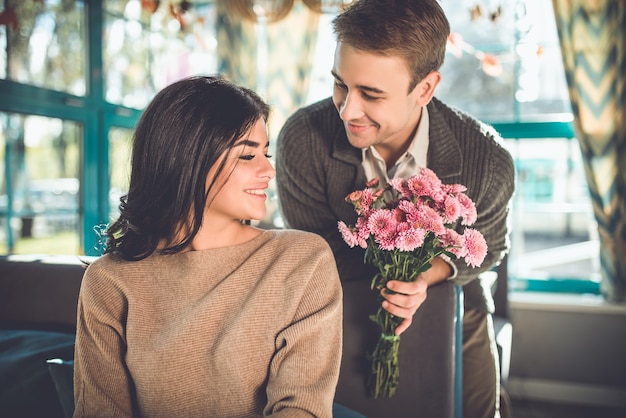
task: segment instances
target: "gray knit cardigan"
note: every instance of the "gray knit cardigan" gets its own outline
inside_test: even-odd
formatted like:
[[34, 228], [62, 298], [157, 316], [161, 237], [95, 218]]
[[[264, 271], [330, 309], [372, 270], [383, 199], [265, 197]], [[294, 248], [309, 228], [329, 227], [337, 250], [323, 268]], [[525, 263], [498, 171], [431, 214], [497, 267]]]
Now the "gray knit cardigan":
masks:
[[[277, 184], [280, 207], [285, 223], [289, 227], [318, 233], [328, 241], [335, 255], [341, 280], [371, 280], [375, 271], [363, 263], [363, 249], [347, 247], [337, 228], [338, 219], [353, 225], [357, 219], [354, 208], [343, 199], [352, 191], [364, 188], [367, 180], [361, 163], [362, 151], [351, 146], [347, 139], [344, 127], [331, 99], [328, 98], [297, 111], [286, 122], [277, 138]], [[467, 187], [467, 195], [475, 202], [478, 214], [477, 221], [472, 227], [478, 229], [485, 237], [488, 247], [488, 253], [482, 265], [477, 268], [468, 267], [463, 261], [455, 261], [458, 271], [456, 283], [464, 286], [465, 307], [493, 313], [493, 300], [490, 290], [476, 279], [480, 273], [490, 269], [500, 261], [509, 248], [507, 220], [511, 198], [514, 191], [515, 170], [511, 155], [502, 145], [502, 139], [493, 128], [433, 98], [428, 106], [430, 143], [427, 160], [428, 167], [434, 171], [444, 183], [460, 183]]]

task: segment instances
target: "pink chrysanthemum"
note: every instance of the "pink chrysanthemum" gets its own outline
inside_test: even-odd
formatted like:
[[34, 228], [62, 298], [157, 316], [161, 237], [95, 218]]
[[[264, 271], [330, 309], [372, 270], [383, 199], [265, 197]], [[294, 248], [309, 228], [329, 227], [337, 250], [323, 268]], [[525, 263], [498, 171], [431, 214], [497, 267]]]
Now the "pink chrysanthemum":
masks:
[[411, 194], [415, 197], [417, 197], [425, 195], [425, 190], [430, 187], [430, 182], [426, 181], [426, 179], [422, 177], [416, 175], [411, 177], [407, 181], [407, 186]]
[[[464, 193], [465, 187], [458, 184], [444, 185], [432, 170], [422, 168], [419, 173], [406, 180], [392, 179], [384, 187], [380, 187], [378, 179], [368, 182], [366, 189], [347, 195], [346, 200], [353, 204], [358, 215], [356, 225], [351, 227], [342, 222], [337, 223], [343, 238], [350, 247], [359, 246], [366, 249], [365, 262], [373, 265], [379, 270], [372, 280], [372, 289], [378, 289], [385, 286], [387, 280], [411, 281], [431, 267], [430, 261], [438, 255], [445, 254], [464, 260], [470, 266], [476, 267], [482, 263], [487, 253], [487, 245], [481, 233], [476, 230], [466, 229], [463, 236], [450, 226], [461, 218], [463, 226], [473, 224], [477, 218], [475, 205]], [[385, 337], [393, 335], [397, 325], [389, 312], [382, 310], [373, 317], [380, 329], [381, 337], [378, 344], [384, 344], [384, 350], [395, 350], [391, 353], [396, 359], [398, 346]], [[383, 370], [381, 364], [388, 363], [388, 356], [383, 359], [374, 355], [372, 359], [372, 366], [377, 370]], [[383, 386], [398, 380], [394, 371], [394, 376], [383, 376]], [[375, 397], [378, 392], [379, 376], [376, 375]]]
[[445, 199], [443, 203], [443, 210], [445, 219], [444, 223], [452, 223], [456, 221], [463, 212], [462, 211], [463, 208], [460, 203], [458, 199], [454, 196], [448, 195]]
[[466, 250], [463, 245], [464, 241], [464, 237], [452, 229], [447, 229], [444, 233], [438, 236], [443, 248], [446, 248], [446, 250], [453, 254], [458, 258], [462, 258], [465, 254]]
[[354, 191], [347, 195], [345, 199], [346, 201], [354, 204], [355, 203], [359, 203], [362, 199], [363, 191], [359, 190], [355, 191]]
[[429, 181], [434, 185], [438, 187], [442, 185], [441, 181], [438, 177], [434, 171], [428, 168], [421, 168], [419, 174], [421, 176]]
[[396, 249], [395, 244], [395, 238], [376, 237], [376, 242], [379, 246], [381, 250], [390, 251], [392, 251]]
[[[370, 231], [368, 225], [368, 217], [359, 217], [357, 220], [355, 227], [356, 227], [357, 238], [359, 241], [359, 245], [365, 248], [364, 246], [367, 239], [370, 235]], [[360, 244], [363, 243], [363, 245]]]
[[477, 213], [476, 208], [474, 203], [467, 195], [463, 194], [459, 194], [457, 197], [462, 207], [462, 212], [461, 216], [463, 217], [462, 225], [468, 226], [472, 225], [476, 222], [477, 218]]
[[441, 189], [441, 183], [435, 183], [431, 181], [427, 178], [426, 179], [422, 178], [414, 182], [413, 187], [419, 190], [419, 197], [426, 198], [430, 199], [435, 206], [440, 205], [446, 197], [446, 193]]
[[443, 191], [448, 194], [457, 195], [457, 194], [465, 192], [467, 189], [464, 185], [460, 184], [443, 184], [442, 187]]
[[376, 241], [383, 240], [391, 238], [395, 234], [397, 221], [392, 210], [380, 209], [378, 210], [374, 210], [370, 215], [368, 219], [368, 227], [371, 234], [375, 237]]
[[[424, 242], [426, 231], [422, 229], [409, 228], [405, 228], [397, 234], [395, 242], [396, 247], [401, 251], [405, 251], [409, 252], [414, 250], [422, 246]], [[403, 225], [407, 225], [406, 223]]]
[[338, 228], [341, 234], [343, 239], [346, 243], [346, 244], [352, 248], [358, 245], [358, 237], [356, 231], [348, 226], [342, 221], [338, 221]]
[[442, 207], [443, 204], [445, 200], [448, 195], [439, 187], [435, 186], [432, 187], [426, 190], [426, 196], [430, 198], [436, 206], [441, 207]]
[[367, 214], [371, 212], [373, 208], [375, 201], [379, 199], [380, 195], [379, 190], [369, 189], [369, 188], [362, 191], [359, 209], [361, 210], [361, 214]]
[[389, 184], [392, 188], [393, 189], [399, 192], [402, 197], [410, 198], [411, 196], [411, 192], [408, 186], [408, 182], [405, 179], [396, 177], [397, 178], [392, 178], [389, 182]]
[[419, 229], [423, 229], [434, 232], [437, 235], [444, 233], [446, 229], [444, 221], [438, 212], [434, 209], [427, 206], [421, 206], [407, 215], [407, 221], [411, 223], [414, 228]]
[[366, 183], [366, 188], [376, 188], [379, 184], [379, 177], [378, 179], [377, 177], [370, 180]]
[[417, 211], [418, 209], [416, 205], [416, 204], [409, 200], [405, 199], [400, 199], [398, 203], [397, 209], [401, 211], [404, 215], [405, 217]]
[[465, 252], [465, 260], [468, 265], [474, 267], [480, 266], [484, 259], [487, 253], [487, 244], [482, 234], [478, 231], [474, 229], [466, 228], [463, 235], [463, 240]]
[[354, 205], [355, 210], [358, 215], [363, 215], [364, 210], [367, 206], [363, 201], [365, 191], [354, 191], [349, 194], [345, 197], [345, 201], [350, 203]]

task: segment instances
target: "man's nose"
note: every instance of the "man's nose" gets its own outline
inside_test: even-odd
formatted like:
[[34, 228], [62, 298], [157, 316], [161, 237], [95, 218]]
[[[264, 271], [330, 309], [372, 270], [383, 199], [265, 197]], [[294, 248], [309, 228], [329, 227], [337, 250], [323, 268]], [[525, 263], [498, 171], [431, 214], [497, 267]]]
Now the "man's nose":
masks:
[[360, 101], [358, 95], [353, 92], [347, 93], [343, 102], [340, 107], [339, 113], [342, 120], [347, 121], [357, 119], [359, 119], [363, 114]]

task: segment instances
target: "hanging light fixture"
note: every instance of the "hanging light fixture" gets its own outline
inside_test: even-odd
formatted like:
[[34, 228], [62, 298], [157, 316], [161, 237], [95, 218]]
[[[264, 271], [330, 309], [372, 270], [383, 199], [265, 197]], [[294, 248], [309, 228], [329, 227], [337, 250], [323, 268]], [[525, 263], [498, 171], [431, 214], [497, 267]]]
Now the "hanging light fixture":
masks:
[[302, 0], [304, 4], [312, 10], [316, 12], [321, 13], [336, 14], [344, 10], [356, 0]]
[[278, 21], [286, 17], [293, 7], [294, 0], [228, 0], [223, 2], [229, 11], [246, 19], [253, 22], [263, 21], [269, 23]]

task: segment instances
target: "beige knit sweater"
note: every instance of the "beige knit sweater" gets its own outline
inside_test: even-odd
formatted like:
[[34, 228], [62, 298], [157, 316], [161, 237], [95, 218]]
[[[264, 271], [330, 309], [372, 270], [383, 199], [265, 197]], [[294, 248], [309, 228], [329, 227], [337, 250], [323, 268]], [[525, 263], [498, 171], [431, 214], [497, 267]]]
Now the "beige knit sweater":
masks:
[[323, 239], [311, 233], [284, 230], [264, 232], [252, 240], [238, 246], [168, 255], [153, 255], [141, 261], [127, 262], [105, 255], [90, 265], [83, 281], [79, 299], [74, 381], [75, 416], [217, 417], [294, 416], [331, 417], [332, 402], [338, 377], [342, 342], [342, 292], [332, 253]]

